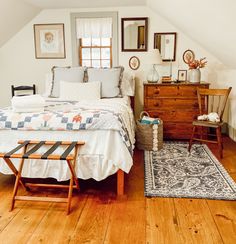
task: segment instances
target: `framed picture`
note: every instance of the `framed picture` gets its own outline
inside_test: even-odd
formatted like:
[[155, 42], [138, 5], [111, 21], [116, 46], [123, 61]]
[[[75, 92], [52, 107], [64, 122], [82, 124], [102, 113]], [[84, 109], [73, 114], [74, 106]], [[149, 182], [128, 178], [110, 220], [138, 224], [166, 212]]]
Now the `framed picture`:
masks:
[[187, 70], [178, 70], [178, 81], [186, 81], [187, 79]]
[[58, 23], [60, 24], [35, 24], [34, 27], [35, 50], [35, 57], [38, 59], [62, 59], [66, 57], [65, 52], [65, 47], [64, 28], [64, 24]]
[[138, 69], [140, 65], [140, 61], [138, 57], [134, 56], [132, 56], [129, 60], [129, 67], [133, 70], [137, 70]]
[[187, 64], [190, 62], [194, 61], [195, 57], [195, 55], [193, 51], [189, 49], [187, 50], [183, 53], [183, 61]]

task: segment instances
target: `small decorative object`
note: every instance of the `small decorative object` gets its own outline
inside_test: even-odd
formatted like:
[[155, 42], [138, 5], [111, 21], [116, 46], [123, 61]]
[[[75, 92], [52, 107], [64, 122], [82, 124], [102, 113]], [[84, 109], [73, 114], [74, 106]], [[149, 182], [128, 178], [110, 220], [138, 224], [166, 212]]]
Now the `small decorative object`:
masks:
[[129, 67], [133, 70], [137, 70], [138, 69], [140, 65], [140, 61], [138, 57], [134, 56], [132, 56], [129, 60]]
[[152, 69], [148, 72], [147, 79], [148, 82], [151, 83], [156, 83], [158, 82], [160, 78], [158, 72], [156, 68], [157, 65], [162, 64], [162, 58], [160, 54], [159, 49], [155, 49], [154, 53], [153, 51], [152, 53], [152, 57], [151, 57], [154, 61], [155, 59], [155, 64], [152, 65]]
[[187, 79], [187, 70], [178, 70], [178, 81], [186, 81]]
[[187, 65], [190, 61], [191, 62], [195, 59], [195, 55], [193, 51], [189, 49], [187, 50], [183, 53], [183, 60]]
[[189, 81], [193, 83], [196, 83], [200, 82], [201, 79], [201, 75], [200, 68], [204, 68], [206, 66], [207, 62], [205, 57], [199, 60], [195, 60], [191, 61], [188, 62], [189, 70], [188, 74], [189, 76]]
[[34, 27], [35, 50], [35, 57], [38, 59], [61, 59], [66, 57], [65, 54], [65, 47], [64, 28], [64, 24], [35, 24]]

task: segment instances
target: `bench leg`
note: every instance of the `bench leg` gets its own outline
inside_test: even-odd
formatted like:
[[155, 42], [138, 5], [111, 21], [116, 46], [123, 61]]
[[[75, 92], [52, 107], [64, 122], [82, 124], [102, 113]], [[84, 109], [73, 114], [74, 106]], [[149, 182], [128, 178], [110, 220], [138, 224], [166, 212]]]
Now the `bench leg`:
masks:
[[23, 167], [24, 161], [23, 157], [20, 162], [20, 165], [17, 176], [16, 177], [15, 185], [14, 186], [12, 199], [10, 211], [12, 211], [14, 207], [15, 201], [15, 197], [17, 193], [19, 185], [19, 184], [21, 181], [21, 174]]
[[124, 171], [123, 171], [119, 169], [117, 172], [117, 195], [120, 196], [124, 195]]
[[[17, 178], [18, 172], [14, 165], [9, 158], [3, 158], [9, 167], [12, 171]], [[19, 181], [23, 188], [27, 191], [30, 189], [23, 183], [21, 179], [19, 179]]]
[[77, 160], [78, 154], [79, 145], [76, 145], [75, 147], [73, 163], [72, 164], [70, 160], [67, 160], [68, 166], [71, 172], [71, 177], [69, 187], [68, 197], [67, 212], [67, 216], [70, 212], [71, 202], [72, 199], [73, 185], [75, 181], [76, 188], [79, 190], [79, 184], [78, 179], [75, 172], [75, 168]]
[[72, 196], [73, 189], [73, 185], [74, 179], [73, 181], [73, 176], [71, 176], [69, 187], [68, 197], [67, 210], [67, 215], [69, 215], [70, 211]]

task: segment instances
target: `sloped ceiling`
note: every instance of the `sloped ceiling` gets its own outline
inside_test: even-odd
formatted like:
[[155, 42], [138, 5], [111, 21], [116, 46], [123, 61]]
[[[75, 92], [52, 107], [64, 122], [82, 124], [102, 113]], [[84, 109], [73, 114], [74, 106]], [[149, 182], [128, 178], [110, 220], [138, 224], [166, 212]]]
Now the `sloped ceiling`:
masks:
[[2, 46], [13, 36], [27, 23], [40, 12], [40, 8], [31, 5], [20, 0], [0, 0], [0, 47]]
[[104, 7], [121, 6], [144, 5], [146, 4], [146, 0], [24, 0], [27, 2], [39, 7], [44, 8], [74, 8], [72, 7], [80, 8], [99, 7]]
[[235, 27], [236, 21], [236, 1], [234, 0], [193, 0], [147, 0], [147, 6], [154, 10], [188, 35], [216, 57], [225, 65], [231, 68], [236, 68], [236, 31]]

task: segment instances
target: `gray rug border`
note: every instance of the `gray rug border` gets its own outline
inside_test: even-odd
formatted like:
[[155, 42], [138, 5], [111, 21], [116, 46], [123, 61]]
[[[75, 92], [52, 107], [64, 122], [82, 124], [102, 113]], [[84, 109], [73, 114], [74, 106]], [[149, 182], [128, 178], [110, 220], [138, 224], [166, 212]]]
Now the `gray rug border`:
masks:
[[[202, 145], [207, 153], [213, 161], [219, 170], [222, 176], [234, 192], [235, 194], [234, 196], [229, 196], [225, 197], [219, 194], [217, 197], [217, 194], [213, 197], [209, 195], [205, 194], [201, 196], [197, 196], [189, 192], [185, 194], [188, 194], [188, 196], [182, 196], [186, 193], [183, 192], [181, 196], [177, 194], [170, 194], [170, 192], [165, 193], [167, 194], [155, 192], [154, 191], [151, 186], [153, 183], [152, 184], [153, 176], [150, 180], [150, 177], [147, 177], [146, 172], [148, 171], [152, 174], [152, 170], [150, 166], [151, 164], [151, 157], [149, 163], [146, 163], [146, 159], [151, 156], [150, 155], [151, 151], [144, 151], [144, 161], [145, 159], [144, 166], [144, 186], [145, 192], [144, 190], [145, 197], [154, 197], [175, 198], [191, 198], [200, 199], [221, 200], [229, 200], [231, 201], [236, 200], [236, 188], [236, 184], [227, 171], [219, 161], [214, 155], [208, 147], [207, 145], [203, 144], [196, 144], [198, 145]], [[168, 141], [163, 143], [173, 144], [177, 143], [180, 144], [184, 144], [188, 145], [188, 143], [184, 142], [173, 141], [169, 142]]]

